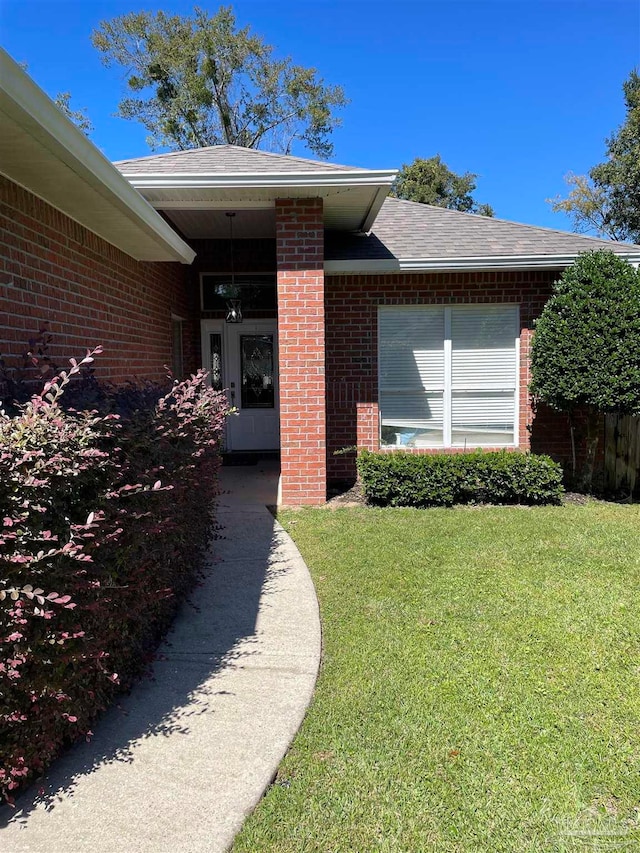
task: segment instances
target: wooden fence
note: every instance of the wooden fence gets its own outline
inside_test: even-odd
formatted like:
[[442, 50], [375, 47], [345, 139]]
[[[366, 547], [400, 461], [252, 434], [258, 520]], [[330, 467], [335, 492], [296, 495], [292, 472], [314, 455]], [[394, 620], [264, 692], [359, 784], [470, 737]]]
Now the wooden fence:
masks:
[[630, 497], [640, 497], [640, 417], [608, 415], [605, 417], [604, 454], [604, 485], [606, 491], [626, 494]]

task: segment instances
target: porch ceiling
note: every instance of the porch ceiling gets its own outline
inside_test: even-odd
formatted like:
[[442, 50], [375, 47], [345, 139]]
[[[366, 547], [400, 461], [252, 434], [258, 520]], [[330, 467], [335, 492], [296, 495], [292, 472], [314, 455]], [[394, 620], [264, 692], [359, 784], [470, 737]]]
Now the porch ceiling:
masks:
[[[158, 177], [125, 175], [152, 206], [167, 213], [179, 227], [178, 220], [174, 215], [176, 211], [188, 212], [195, 226], [194, 211], [221, 212], [232, 210], [270, 210], [273, 216], [276, 198], [323, 198], [325, 228], [336, 231], [369, 231], [389, 190], [393, 173], [369, 173], [363, 170], [359, 172], [335, 172], [324, 175], [291, 175], [287, 181], [282, 176], [254, 175], [249, 182], [245, 176], [213, 176], [183, 177], [187, 185], [176, 186], [181, 176], [173, 176], [170, 182]], [[181, 228], [186, 237], [196, 237], [188, 231]], [[225, 237], [228, 232], [228, 224], [222, 232]], [[216, 236], [213, 232], [198, 236]], [[202, 219], [197, 228], [201, 232]]]
[[[216, 209], [169, 209], [164, 211], [165, 215], [176, 227], [180, 233], [189, 239], [225, 239], [229, 237], [230, 230], [229, 219], [226, 215], [226, 210]], [[236, 215], [233, 219], [233, 233], [234, 239], [256, 238], [274, 238], [276, 233], [275, 216], [275, 207], [261, 209], [235, 209]]]

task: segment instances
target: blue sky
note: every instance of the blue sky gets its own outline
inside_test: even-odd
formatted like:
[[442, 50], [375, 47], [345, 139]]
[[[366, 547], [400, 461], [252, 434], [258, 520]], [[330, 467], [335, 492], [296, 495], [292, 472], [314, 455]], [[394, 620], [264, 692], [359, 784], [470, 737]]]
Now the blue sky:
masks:
[[[640, 0], [319, 0], [240, 0], [233, 4], [239, 26], [249, 25], [282, 55], [291, 55], [297, 63], [316, 67], [327, 82], [342, 84], [351, 103], [343, 112], [343, 126], [334, 133], [334, 162], [377, 168], [395, 167], [438, 152], [453, 170], [478, 172], [477, 200], [491, 203], [499, 217], [557, 228], [571, 228], [565, 216], [553, 214], [544, 200], [564, 191], [563, 176], [567, 171], [584, 172], [603, 158], [605, 139], [625, 118], [621, 87], [632, 68], [640, 65]], [[51, 95], [70, 90], [74, 106], [86, 106], [95, 128], [91, 138], [111, 160], [148, 154], [143, 127], [114, 117], [124, 84], [121, 70], [104, 68], [88, 37], [99, 21], [142, 8], [188, 14], [196, 3], [172, 0], [162, 3], [131, 0], [0, 0], [0, 42], [16, 60], [28, 63], [30, 75]], [[200, 0], [200, 6], [212, 12], [219, 6]], [[293, 152], [305, 157], [308, 153], [301, 148]]]

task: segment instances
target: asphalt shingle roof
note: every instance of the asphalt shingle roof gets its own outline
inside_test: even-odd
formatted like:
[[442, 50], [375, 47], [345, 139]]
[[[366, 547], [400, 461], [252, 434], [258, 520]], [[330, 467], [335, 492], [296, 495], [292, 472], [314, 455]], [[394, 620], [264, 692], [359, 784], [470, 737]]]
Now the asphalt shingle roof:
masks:
[[325, 172], [332, 171], [366, 171], [358, 167], [353, 167], [268, 152], [231, 145], [220, 145], [118, 161], [113, 164], [122, 172], [128, 175], [140, 175], [152, 173], [176, 174], [259, 173]]
[[[328, 260], [377, 260], [482, 257], [491, 256], [569, 255], [600, 248], [608, 248], [615, 252], [640, 254], [640, 246], [621, 243], [494, 218], [490, 218], [392, 198], [386, 198], [370, 232], [366, 235], [343, 232], [327, 232], [324, 257]], [[202, 148], [117, 161], [113, 164], [127, 176], [155, 174], [309, 173], [335, 171], [367, 171], [360, 168], [251, 149], [233, 145], [218, 145]]]
[[526, 255], [568, 255], [600, 248], [608, 248], [615, 252], [640, 254], [640, 246], [616, 242], [493, 218], [485, 217], [387, 197], [368, 236], [341, 232], [329, 232], [326, 237], [325, 256], [327, 260], [359, 260], [431, 258]]

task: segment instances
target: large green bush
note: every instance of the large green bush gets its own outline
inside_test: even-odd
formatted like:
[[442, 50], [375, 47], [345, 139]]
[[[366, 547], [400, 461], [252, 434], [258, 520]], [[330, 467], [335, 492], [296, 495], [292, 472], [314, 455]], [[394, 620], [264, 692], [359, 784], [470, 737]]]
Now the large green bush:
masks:
[[0, 794], [9, 799], [24, 782], [41, 773], [64, 745], [87, 733], [96, 714], [145, 667], [155, 644], [169, 624], [179, 598], [193, 587], [211, 530], [211, 504], [215, 495], [219, 445], [226, 409], [225, 396], [207, 388], [204, 371], [172, 386], [167, 393], [131, 386], [124, 392], [98, 394], [103, 412], [66, 409], [60, 403], [71, 378], [91, 362], [96, 351], [48, 381], [42, 391], [11, 415], [0, 411], [0, 781]]
[[531, 389], [536, 396], [555, 409], [566, 412], [582, 407], [590, 407], [600, 412], [640, 415], [640, 272], [625, 260], [609, 251], [599, 251], [582, 255], [562, 275], [536, 324], [531, 356], [532, 376]]
[[536, 399], [572, 417], [577, 411], [586, 416], [584, 465], [578, 479], [579, 487], [590, 489], [597, 449], [599, 418], [604, 413], [640, 415], [640, 271], [611, 251], [598, 251], [581, 255], [562, 275], [536, 324], [531, 357], [532, 379], [530, 388]]
[[365, 497], [369, 503], [384, 506], [408, 506], [413, 507], [450, 506], [463, 503], [523, 504], [560, 504], [563, 492], [561, 467], [546, 456], [507, 451], [425, 455], [402, 452], [373, 453], [364, 450], [358, 457], [357, 466]]

